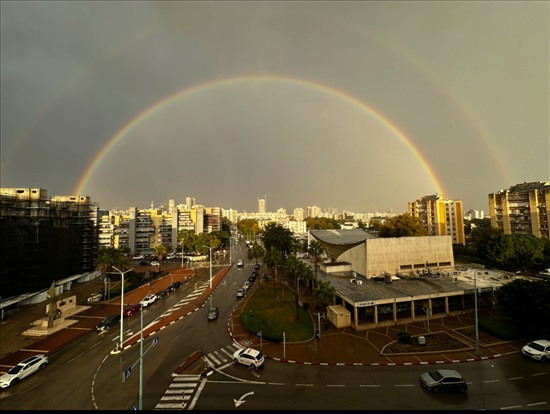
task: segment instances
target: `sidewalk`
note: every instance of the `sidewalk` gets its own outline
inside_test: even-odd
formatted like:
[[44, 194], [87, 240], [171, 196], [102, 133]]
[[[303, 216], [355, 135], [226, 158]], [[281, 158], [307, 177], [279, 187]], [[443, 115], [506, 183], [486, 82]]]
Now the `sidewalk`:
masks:
[[[432, 364], [471, 361], [494, 358], [507, 354], [520, 352], [525, 341], [499, 341], [487, 335], [480, 336], [479, 357], [475, 352], [475, 341], [460, 331], [474, 326], [474, 316], [468, 315], [430, 320], [430, 333], [446, 332], [464, 343], [464, 347], [459, 350], [428, 353], [420, 352], [409, 354], [391, 354], [386, 352], [387, 346], [396, 340], [398, 331], [408, 331], [414, 336], [423, 334], [428, 342], [430, 338], [425, 324], [421, 322], [357, 332], [350, 328], [337, 328], [329, 323], [327, 329], [321, 329], [321, 338], [315, 338], [299, 343], [271, 343], [247, 332], [240, 323], [240, 313], [248, 298], [243, 298], [238, 304], [231, 316], [228, 326], [228, 332], [233, 340], [243, 346], [261, 349], [266, 357], [273, 360], [289, 363], [320, 365], [387, 365]], [[89, 309], [71, 317], [79, 322], [44, 338], [25, 338], [20, 335], [25, 329], [25, 323], [12, 324], [7, 330], [3, 323], [1, 334], [2, 356], [0, 360], [0, 374], [23, 359], [38, 353], [52, 354], [67, 346], [88, 333], [107, 315], [120, 312], [120, 298], [116, 298], [111, 301], [93, 304]], [[125, 303], [138, 303], [150, 290], [154, 293], [169, 286], [174, 281], [186, 281], [194, 275], [193, 269], [174, 269], [173, 273], [163, 278], [155, 281], [151, 287], [145, 285], [124, 295]], [[208, 287], [203, 294], [158, 323], [144, 331], [144, 337], [151, 335], [165, 326], [176, 321], [201, 308], [210, 294]], [[27, 324], [43, 315], [45, 303], [33, 306], [33, 311], [23, 310], [14, 315], [11, 319], [22, 318], [32, 319]], [[228, 271], [229, 266], [217, 272], [212, 283], [213, 291]], [[126, 340], [122, 347], [125, 349], [137, 343], [139, 339], [137, 335]], [[13, 352], [5, 353], [5, 349], [18, 344], [23, 344]], [[85, 303], [85, 296], [76, 298], [79, 303]], [[10, 341], [17, 342], [10, 345]], [[19, 334], [14, 332], [20, 330]]]
[[[298, 343], [271, 343], [247, 332], [240, 323], [240, 314], [246, 303], [246, 298], [240, 302], [232, 315], [229, 331], [234, 341], [245, 347], [252, 347], [261, 350], [267, 358], [283, 362], [313, 365], [394, 365], [435, 364], [465, 362], [494, 358], [521, 351], [521, 347], [526, 343], [522, 340], [512, 341], [502, 341], [487, 334], [478, 332], [479, 342], [479, 356], [475, 351], [475, 338], [464, 334], [473, 332], [475, 315], [471, 314], [431, 320], [429, 334], [425, 322], [418, 322], [357, 332], [352, 328], [337, 328], [329, 322], [327, 330], [322, 326], [321, 337]], [[406, 354], [388, 353], [388, 346], [396, 341], [397, 335], [401, 331], [410, 332], [412, 336], [424, 335], [428, 343], [431, 333], [444, 332], [464, 343], [464, 347], [457, 350], [430, 352], [417, 352]]]

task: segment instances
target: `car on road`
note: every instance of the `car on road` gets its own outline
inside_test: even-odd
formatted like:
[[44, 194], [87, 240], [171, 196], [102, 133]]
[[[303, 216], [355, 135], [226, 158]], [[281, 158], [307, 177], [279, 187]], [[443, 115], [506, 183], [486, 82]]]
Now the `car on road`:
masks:
[[468, 387], [466, 382], [460, 373], [455, 370], [445, 369], [429, 370], [420, 375], [420, 383], [423, 388], [437, 393], [441, 391], [459, 391], [460, 393], [464, 393]]
[[208, 313], [208, 320], [213, 320], [217, 319], [218, 315], [218, 308], [217, 306], [213, 306], [209, 308]]
[[134, 304], [128, 305], [124, 312], [124, 316], [127, 317], [131, 316], [135, 314], [140, 311], [141, 307], [141, 304], [137, 303], [139, 304]]
[[112, 326], [120, 322], [120, 315], [118, 314], [114, 314], [106, 317], [98, 324], [96, 328], [100, 333], [105, 331], [109, 329]]
[[238, 350], [233, 353], [233, 358], [234, 362], [250, 367], [258, 368], [263, 365], [264, 361], [264, 356], [261, 351], [253, 348], [245, 348]]
[[244, 264], [242, 260], [240, 258], [237, 263], [237, 267], [243, 267]]
[[236, 293], [236, 297], [239, 298], [243, 298], [245, 295], [245, 290], [243, 288], [239, 288]]
[[168, 295], [171, 292], [167, 289], [161, 289], [163, 290], [159, 290], [156, 294], [157, 298], [157, 300], [162, 298]]
[[175, 291], [175, 290], [180, 288], [182, 284], [180, 281], [176, 281], [178, 282], [174, 282], [170, 285], [169, 285], [167, 289], [171, 292]]
[[261, 266], [260, 264], [255, 264], [254, 267], [255, 270], [259, 270]]
[[150, 305], [156, 301], [157, 299], [157, 298], [156, 294], [149, 294], [145, 296], [141, 302], [142, 307], [146, 307]]
[[150, 266], [160, 266], [160, 263], [157, 261], [151, 261]]
[[45, 369], [49, 362], [48, 357], [43, 354], [37, 354], [22, 361], [10, 369], [0, 377], [0, 388], [6, 388], [16, 384], [23, 379], [36, 372]]
[[550, 340], [542, 339], [538, 339], [540, 340], [531, 341], [526, 344], [521, 350], [522, 354], [533, 359], [538, 361], [545, 362], [550, 358]]

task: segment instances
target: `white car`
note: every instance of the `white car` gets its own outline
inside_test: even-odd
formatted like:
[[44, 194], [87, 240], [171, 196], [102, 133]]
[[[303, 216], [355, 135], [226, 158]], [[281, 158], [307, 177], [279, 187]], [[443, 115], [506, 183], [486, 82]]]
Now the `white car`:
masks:
[[542, 362], [546, 362], [550, 357], [550, 340], [541, 339], [539, 340], [531, 341], [524, 346], [521, 351], [523, 355]]
[[21, 380], [34, 373], [45, 368], [48, 364], [48, 357], [42, 353], [28, 358], [22, 361], [13, 367], [6, 373], [0, 377], [0, 388], [6, 388], [15, 385]]
[[142, 306], [142, 307], [146, 307], [150, 305], [156, 301], [157, 299], [157, 295], [155, 294], [149, 294], [145, 296], [141, 302]]
[[239, 267], [243, 267], [244, 264], [242, 260], [238, 260], [237, 265]]
[[233, 353], [233, 359], [235, 363], [239, 363], [245, 365], [249, 367], [259, 368], [264, 362], [264, 356], [261, 351], [253, 348], [243, 348]]
[[153, 261], [149, 264], [152, 266], [158, 266], [161, 264], [157, 261]]

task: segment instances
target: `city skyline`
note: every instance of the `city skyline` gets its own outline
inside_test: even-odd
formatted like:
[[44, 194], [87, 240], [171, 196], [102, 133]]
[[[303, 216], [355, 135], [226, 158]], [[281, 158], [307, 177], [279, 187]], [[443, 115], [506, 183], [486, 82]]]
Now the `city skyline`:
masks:
[[33, 2], [1, 1], [1, 187], [44, 188], [56, 195], [86, 195], [106, 210], [164, 204], [191, 194], [204, 205], [250, 212], [258, 211], [258, 198], [266, 195], [267, 210], [305, 208], [309, 205], [355, 212], [406, 212], [408, 202], [436, 193], [449, 200], [462, 200], [465, 210], [488, 211], [488, 195], [524, 182], [550, 181], [549, 2], [232, 2]]

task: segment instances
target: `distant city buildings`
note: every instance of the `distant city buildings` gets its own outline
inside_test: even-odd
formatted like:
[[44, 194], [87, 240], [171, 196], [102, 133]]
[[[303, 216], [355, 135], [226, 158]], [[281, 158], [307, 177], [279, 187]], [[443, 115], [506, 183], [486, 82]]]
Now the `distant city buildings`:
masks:
[[[0, 297], [48, 288], [52, 281], [68, 276], [96, 270], [99, 247], [112, 247], [129, 250], [132, 254], [152, 254], [156, 246], [163, 244], [171, 251], [182, 249], [177, 237], [183, 229], [198, 234], [222, 230], [223, 217], [235, 224], [244, 219], [257, 220], [260, 230], [270, 223], [280, 224], [300, 238], [308, 234], [306, 218], [328, 218], [338, 220], [343, 229], [356, 230], [360, 220], [366, 227], [376, 222], [382, 225], [385, 220], [396, 215], [392, 212], [357, 213], [331, 207], [323, 210], [316, 205], [293, 209], [290, 216], [282, 206], [275, 212], [267, 211], [266, 196], [258, 199], [258, 212], [245, 212], [217, 207], [208, 207], [198, 204], [195, 198], [185, 197], [185, 204], [179, 204], [173, 199], [157, 207], [152, 201], [149, 208], [130, 207], [125, 210], [102, 210], [85, 195], [48, 196], [46, 190], [38, 188], [2, 188], [0, 217], [2, 248], [0, 276]], [[489, 214], [492, 226], [501, 229], [506, 234], [529, 234], [546, 239], [550, 238], [548, 222], [550, 202], [550, 184], [546, 182], [534, 182], [516, 185], [489, 195]], [[453, 244], [465, 244], [464, 219], [485, 218], [483, 211], [470, 210], [464, 214], [462, 200], [445, 200], [436, 193], [408, 203], [408, 212], [422, 220], [430, 236], [450, 236]]]

